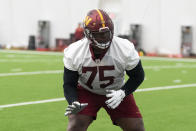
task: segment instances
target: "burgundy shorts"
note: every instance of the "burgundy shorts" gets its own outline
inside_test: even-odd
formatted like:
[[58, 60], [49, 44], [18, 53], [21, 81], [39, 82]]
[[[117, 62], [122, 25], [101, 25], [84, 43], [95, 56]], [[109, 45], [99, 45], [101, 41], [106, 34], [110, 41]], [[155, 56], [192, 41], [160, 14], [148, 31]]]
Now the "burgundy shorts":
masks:
[[120, 118], [142, 118], [141, 114], [135, 102], [134, 98], [132, 94], [124, 98], [124, 99], [121, 103], [117, 108], [113, 109], [109, 109], [105, 103], [105, 101], [110, 98], [105, 97], [107, 96], [102, 95], [98, 95], [90, 92], [83, 88], [84, 87], [79, 86], [77, 90], [78, 90], [78, 98], [80, 103], [88, 103], [88, 106], [86, 107], [80, 112], [78, 113], [81, 114], [91, 116], [95, 119], [96, 119], [97, 113], [102, 106], [105, 110], [106, 110], [114, 124], [115, 124], [115, 120], [119, 119]]

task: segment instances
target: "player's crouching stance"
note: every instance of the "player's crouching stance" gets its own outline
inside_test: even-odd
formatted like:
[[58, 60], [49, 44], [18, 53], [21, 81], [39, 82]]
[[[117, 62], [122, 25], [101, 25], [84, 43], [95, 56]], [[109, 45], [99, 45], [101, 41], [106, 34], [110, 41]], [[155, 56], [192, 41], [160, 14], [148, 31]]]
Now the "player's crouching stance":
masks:
[[[86, 38], [85, 38], [74, 43], [64, 50], [64, 94], [69, 104], [66, 110], [65, 114], [69, 119], [67, 131], [86, 131], [88, 127], [96, 117], [98, 110], [103, 107], [106, 110], [114, 124], [120, 126], [125, 131], [144, 131], [144, 127], [142, 117], [136, 104], [132, 94], [142, 82], [144, 78], [144, 73], [139, 56], [134, 47], [128, 40], [122, 39], [113, 35], [114, 28], [112, 22], [107, 13], [102, 10], [98, 9], [96, 10], [91, 10], [87, 15], [84, 22], [84, 31]], [[125, 71], [129, 78], [125, 84], [124, 80], [124, 75]]]

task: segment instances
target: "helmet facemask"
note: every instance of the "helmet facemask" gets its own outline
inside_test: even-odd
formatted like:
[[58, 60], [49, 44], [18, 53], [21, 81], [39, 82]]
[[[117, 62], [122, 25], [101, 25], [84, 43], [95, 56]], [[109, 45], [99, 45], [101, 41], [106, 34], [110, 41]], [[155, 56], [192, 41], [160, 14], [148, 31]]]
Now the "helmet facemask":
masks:
[[89, 34], [88, 35], [90, 39], [93, 43], [92, 42], [93, 46], [95, 46], [101, 49], [105, 49], [109, 47], [111, 43], [112, 39], [113, 36], [111, 31], [110, 31], [108, 27], [103, 27], [98, 30], [100, 31], [92, 31], [92, 32], [87, 29], [86, 30], [85, 32]]

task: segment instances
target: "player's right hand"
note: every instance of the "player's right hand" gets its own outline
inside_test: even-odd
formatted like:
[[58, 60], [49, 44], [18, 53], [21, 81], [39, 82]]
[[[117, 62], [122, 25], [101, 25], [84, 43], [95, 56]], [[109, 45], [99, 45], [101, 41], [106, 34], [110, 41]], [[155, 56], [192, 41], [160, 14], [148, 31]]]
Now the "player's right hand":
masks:
[[77, 101], [75, 101], [71, 104], [73, 105], [68, 105], [68, 106], [64, 115], [66, 116], [72, 114], [76, 114], [85, 108], [88, 104], [89, 103], [80, 103]]

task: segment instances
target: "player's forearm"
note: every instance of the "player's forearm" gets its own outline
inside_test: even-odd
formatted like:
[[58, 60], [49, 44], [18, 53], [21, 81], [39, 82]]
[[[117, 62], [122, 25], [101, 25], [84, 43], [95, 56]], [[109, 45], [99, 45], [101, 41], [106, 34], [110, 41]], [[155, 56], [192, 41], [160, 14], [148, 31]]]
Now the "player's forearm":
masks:
[[74, 71], [69, 70], [65, 68], [64, 69], [64, 82], [63, 86], [64, 90], [64, 95], [69, 104], [70, 104], [75, 101], [77, 101], [78, 97], [77, 96], [77, 91], [78, 77], [78, 73]]
[[129, 77], [129, 78], [125, 84], [122, 88], [125, 92], [125, 94], [126, 96], [134, 92], [139, 86], [143, 81], [144, 79], [144, 74], [145, 76], [144, 72], [141, 62], [141, 60], [138, 64], [133, 70], [127, 71], [126, 72]]
[[77, 101], [77, 95], [76, 91], [73, 87], [68, 85], [64, 85], [63, 88], [64, 86], [64, 95], [66, 99], [69, 104], [69, 106], [72, 102]]

